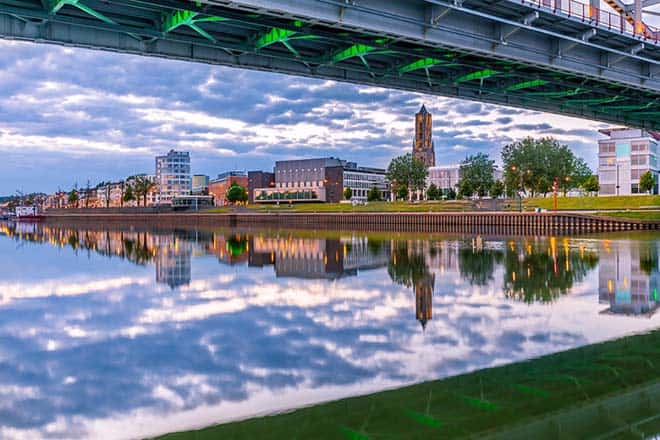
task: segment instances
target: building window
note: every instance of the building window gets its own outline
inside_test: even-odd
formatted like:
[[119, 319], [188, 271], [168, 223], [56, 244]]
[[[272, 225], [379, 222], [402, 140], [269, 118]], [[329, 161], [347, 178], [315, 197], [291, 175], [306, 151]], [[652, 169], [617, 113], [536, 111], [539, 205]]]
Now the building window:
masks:
[[613, 143], [602, 143], [601, 145], [600, 143], [600, 148], [599, 152], [602, 153], [614, 153], [615, 151], [615, 144]]
[[641, 142], [643, 143], [637, 142], [633, 143], [632, 142], [631, 150], [634, 152], [643, 152], [647, 150], [648, 143], [646, 142]]
[[634, 155], [632, 156], [631, 157], [631, 165], [646, 165], [647, 163], [647, 156], [643, 155]]

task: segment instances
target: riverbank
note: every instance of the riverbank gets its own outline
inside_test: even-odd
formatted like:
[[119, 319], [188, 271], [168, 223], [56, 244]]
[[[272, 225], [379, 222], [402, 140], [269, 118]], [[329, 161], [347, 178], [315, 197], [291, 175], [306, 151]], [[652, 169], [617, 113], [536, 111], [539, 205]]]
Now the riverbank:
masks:
[[[656, 195], [636, 195], [632, 196], [611, 196], [589, 197], [557, 197], [557, 206], [558, 210], [567, 211], [614, 211], [637, 210], [656, 210], [660, 209], [660, 196]], [[553, 197], [524, 198], [523, 205], [524, 209], [528, 209], [532, 210], [538, 208], [549, 210], [554, 209], [554, 201]]]
[[264, 227], [279, 227], [309, 229], [330, 229], [368, 231], [414, 232], [451, 232], [491, 235], [513, 234], [522, 235], [550, 235], [561, 234], [565, 235], [604, 232], [646, 230], [660, 230], [660, 221], [598, 216], [575, 213], [550, 212], [540, 213], [496, 212], [453, 212], [439, 213], [435, 212], [413, 213], [409, 212], [385, 213], [271, 213], [236, 212], [232, 213], [205, 213], [115, 214], [78, 213], [71, 211], [47, 215], [45, 222], [61, 224], [71, 222], [79, 224], [92, 223], [114, 224], [125, 223], [173, 226]]
[[660, 383], [653, 365], [660, 365], [660, 330], [650, 333], [579, 348], [527, 361], [388, 391], [330, 402], [281, 414], [219, 425], [199, 430], [169, 434], [158, 438], [164, 440], [213, 439], [220, 438], [243, 439], [268, 438], [360, 439], [381, 438], [395, 439], [422, 438], [461, 438], [469, 436], [481, 438], [557, 438], [547, 426], [561, 426], [565, 438], [584, 438], [611, 433], [618, 428], [636, 428], [650, 435], [660, 432]]

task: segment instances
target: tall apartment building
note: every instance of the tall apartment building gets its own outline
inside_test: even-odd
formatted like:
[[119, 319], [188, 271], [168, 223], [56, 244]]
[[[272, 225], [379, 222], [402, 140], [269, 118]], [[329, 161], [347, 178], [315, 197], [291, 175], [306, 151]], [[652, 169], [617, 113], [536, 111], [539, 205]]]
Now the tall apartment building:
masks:
[[435, 157], [434, 146], [432, 138], [432, 116], [427, 110], [423, 104], [421, 109], [415, 116], [415, 136], [413, 144], [413, 156], [423, 161], [427, 168], [435, 166]]
[[159, 203], [164, 204], [171, 204], [173, 198], [190, 194], [192, 190], [192, 184], [190, 160], [190, 154], [187, 152], [180, 152], [172, 150], [165, 155], [156, 157], [156, 184], [158, 188], [158, 195]]
[[660, 139], [660, 132], [651, 132], [639, 129], [617, 128], [600, 130], [601, 134], [608, 135], [607, 139], [599, 140], [599, 150], [598, 155], [599, 159], [598, 174], [600, 186], [600, 195], [627, 195], [639, 193], [639, 180], [641, 175], [648, 171], [652, 172], [656, 180], [656, 185], [652, 193], [658, 194], [658, 143]]

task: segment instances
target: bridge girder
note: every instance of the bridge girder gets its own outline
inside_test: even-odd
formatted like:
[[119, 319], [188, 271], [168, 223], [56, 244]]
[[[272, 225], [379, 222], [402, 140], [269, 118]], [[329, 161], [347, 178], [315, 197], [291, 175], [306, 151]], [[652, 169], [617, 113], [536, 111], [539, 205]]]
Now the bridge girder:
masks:
[[[658, 4], [660, 4], [660, 0], [641, 0], [641, 7], [642, 9], [654, 6]], [[631, 4], [626, 4], [625, 8], [626, 10], [631, 11], [635, 10], [637, 4], [633, 3], [629, 3]]]
[[[39, 0], [0, 0], [0, 37], [70, 45], [337, 80], [520, 107], [660, 130], [660, 44], [641, 35], [625, 35], [595, 22], [561, 14], [550, 9], [520, 1], [505, 0], [495, 5], [483, 0], [362, 0], [356, 3], [337, 0], [204, 0], [197, 2], [178, 0], [64, 0], [54, 13]], [[84, 8], [97, 12], [99, 16], [87, 13]]]

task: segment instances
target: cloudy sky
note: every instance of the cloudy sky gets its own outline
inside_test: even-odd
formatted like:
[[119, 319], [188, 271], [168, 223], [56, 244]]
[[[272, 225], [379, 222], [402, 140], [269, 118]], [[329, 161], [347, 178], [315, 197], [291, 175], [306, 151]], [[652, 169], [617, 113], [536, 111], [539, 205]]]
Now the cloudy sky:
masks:
[[337, 156], [367, 166], [386, 167], [391, 158], [409, 151], [413, 135], [413, 116], [423, 102], [433, 114], [436, 155], [439, 164], [457, 163], [468, 154], [484, 151], [498, 160], [502, 145], [525, 136], [553, 135], [569, 145], [591, 165], [595, 165], [599, 123], [472, 102], [324, 81], [175, 61], [38, 44], [0, 41], [0, 152], [0, 195], [10, 195], [17, 190], [50, 192], [96, 182], [154, 170], [154, 156], [173, 148], [192, 152], [193, 172], [213, 176], [230, 169], [271, 169], [275, 160], [298, 157]]

